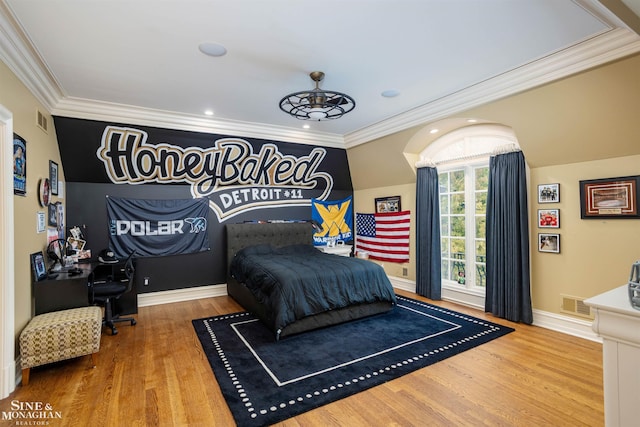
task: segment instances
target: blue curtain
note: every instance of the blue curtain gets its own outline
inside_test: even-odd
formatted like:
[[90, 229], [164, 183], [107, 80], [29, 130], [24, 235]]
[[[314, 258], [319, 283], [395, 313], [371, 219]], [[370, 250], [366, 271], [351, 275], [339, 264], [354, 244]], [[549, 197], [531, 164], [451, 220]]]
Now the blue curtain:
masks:
[[529, 239], [526, 171], [525, 160], [521, 151], [493, 156], [490, 160], [487, 205], [486, 246], [487, 253], [486, 264], [486, 290], [485, 311], [508, 320], [529, 324], [533, 323], [530, 289]]
[[417, 169], [416, 216], [416, 293], [434, 300], [441, 300], [441, 253], [438, 175], [435, 167], [421, 167]]

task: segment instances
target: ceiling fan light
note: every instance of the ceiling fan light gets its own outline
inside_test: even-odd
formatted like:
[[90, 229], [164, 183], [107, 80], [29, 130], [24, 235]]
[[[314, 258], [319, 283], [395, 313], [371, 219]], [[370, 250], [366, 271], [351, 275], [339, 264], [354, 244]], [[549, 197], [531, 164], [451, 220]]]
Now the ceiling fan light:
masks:
[[317, 121], [335, 119], [341, 117], [355, 108], [355, 101], [349, 96], [339, 92], [327, 91], [319, 89], [319, 82], [324, 77], [324, 73], [320, 72], [313, 72], [309, 75], [316, 84], [315, 89], [308, 91], [296, 92], [283, 97], [280, 101], [279, 106], [281, 110], [300, 120], [315, 120]]
[[308, 113], [309, 118], [316, 120], [322, 120], [327, 118], [327, 114], [322, 108], [316, 107], [315, 108], [311, 108], [309, 112]]

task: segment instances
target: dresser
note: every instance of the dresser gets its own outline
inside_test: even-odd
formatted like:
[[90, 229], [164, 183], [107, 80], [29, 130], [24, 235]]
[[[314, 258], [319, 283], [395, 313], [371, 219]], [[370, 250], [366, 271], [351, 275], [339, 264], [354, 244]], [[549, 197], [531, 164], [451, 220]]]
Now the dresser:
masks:
[[640, 311], [633, 308], [629, 301], [627, 284], [604, 293], [585, 300], [585, 304], [591, 307], [595, 315], [593, 330], [603, 339], [603, 368], [605, 423], [607, 427], [622, 426], [637, 426], [640, 413]]

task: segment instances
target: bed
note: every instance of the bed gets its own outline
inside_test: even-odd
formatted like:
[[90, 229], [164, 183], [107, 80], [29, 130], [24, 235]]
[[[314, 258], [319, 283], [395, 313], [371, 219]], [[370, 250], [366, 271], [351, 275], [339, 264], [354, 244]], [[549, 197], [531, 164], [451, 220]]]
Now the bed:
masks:
[[276, 340], [292, 335], [389, 311], [396, 305], [395, 293], [382, 267], [370, 261], [356, 258], [327, 254], [315, 249], [311, 243], [312, 229], [309, 223], [244, 223], [226, 225], [228, 270], [227, 281], [228, 294], [245, 309], [253, 313], [268, 327], [273, 331]]

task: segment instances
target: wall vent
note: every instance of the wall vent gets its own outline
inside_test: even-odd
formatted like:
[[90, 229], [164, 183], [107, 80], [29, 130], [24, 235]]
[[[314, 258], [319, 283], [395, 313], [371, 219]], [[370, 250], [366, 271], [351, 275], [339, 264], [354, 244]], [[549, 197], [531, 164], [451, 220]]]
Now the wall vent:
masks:
[[561, 295], [562, 301], [561, 312], [562, 312], [586, 318], [593, 319], [594, 317], [591, 312], [591, 308], [584, 303], [584, 298], [575, 297], [573, 296]]
[[36, 121], [37, 126], [46, 133], [48, 133], [48, 121], [47, 116], [46, 116], [39, 110], [37, 110], [37, 114]]

